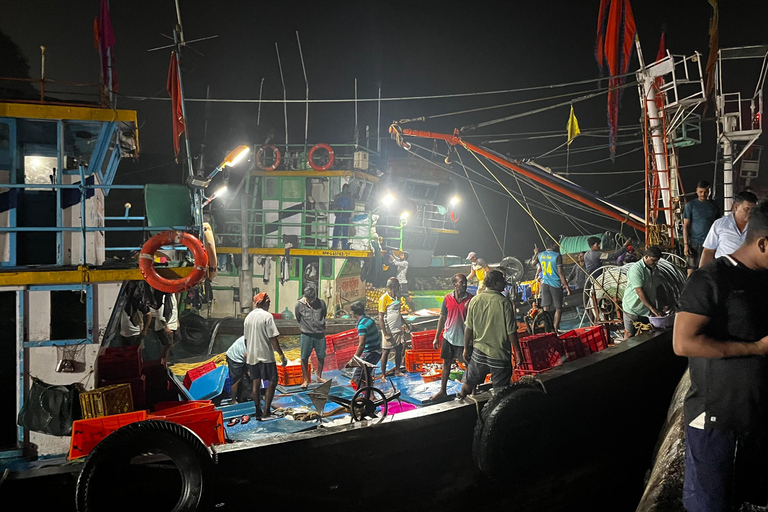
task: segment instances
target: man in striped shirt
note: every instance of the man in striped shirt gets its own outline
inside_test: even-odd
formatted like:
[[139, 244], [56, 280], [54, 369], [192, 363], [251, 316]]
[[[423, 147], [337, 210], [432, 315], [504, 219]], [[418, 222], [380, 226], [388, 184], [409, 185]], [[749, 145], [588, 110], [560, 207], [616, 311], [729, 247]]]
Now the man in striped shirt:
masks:
[[499, 389], [510, 384], [513, 370], [511, 348], [514, 347], [516, 363], [520, 363], [521, 353], [517, 337], [517, 329], [514, 306], [501, 292], [506, 288], [506, 281], [503, 274], [497, 270], [492, 270], [486, 274], [484, 282], [486, 289], [471, 300], [468, 307], [465, 325], [464, 350], [463, 355], [468, 364], [465, 381], [460, 394], [461, 399], [471, 392], [477, 385], [482, 383], [490, 372], [494, 388]]

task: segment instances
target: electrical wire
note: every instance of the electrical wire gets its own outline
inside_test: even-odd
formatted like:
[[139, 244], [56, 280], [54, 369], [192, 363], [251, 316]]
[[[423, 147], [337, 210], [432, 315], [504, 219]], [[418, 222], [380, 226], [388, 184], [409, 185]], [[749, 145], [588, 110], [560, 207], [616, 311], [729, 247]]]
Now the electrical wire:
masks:
[[[469, 182], [476, 199], [487, 222], [497, 244], [500, 250], [502, 257], [504, 256], [504, 250], [496, 234], [492, 224], [489, 219], [481, 202], [472, 182], [469, 177], [465, 168], [464, 170], [466, 177]], [[463, 167], [463, 162], [460, 155], [457, 151], [457, 155]]]

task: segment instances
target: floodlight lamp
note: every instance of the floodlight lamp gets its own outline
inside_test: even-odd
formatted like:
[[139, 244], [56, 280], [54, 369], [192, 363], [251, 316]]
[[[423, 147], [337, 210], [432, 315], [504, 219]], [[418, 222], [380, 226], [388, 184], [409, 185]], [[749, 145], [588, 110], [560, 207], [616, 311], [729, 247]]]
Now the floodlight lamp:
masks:
[[230, 166], [231, 167], [236, 165], [246, 157], [250, 151], [250, 148], [246, 145], [240, 145], [232, 151], [225, 157], [224, 161], [220, 167]]
[[454, 207], [460, 202], [460, 198], [458, 196], [454, 196], [450, 199], [449, 203], [451, 207]]
[[395, 197], [390, 193], [384, 196], [381, 201], [384, 206], [388, 207], [392, 205], [395, 201]]
[[402, 220], [406, 220], [409, 216], [409, 212], [407, 211], [403, 211], [400, 216], [401, 221]]
[[228, 188], [226, 184], [221, 187], [215, 192], [213, 197], [220, 197], [227, 194], [228, 190]]

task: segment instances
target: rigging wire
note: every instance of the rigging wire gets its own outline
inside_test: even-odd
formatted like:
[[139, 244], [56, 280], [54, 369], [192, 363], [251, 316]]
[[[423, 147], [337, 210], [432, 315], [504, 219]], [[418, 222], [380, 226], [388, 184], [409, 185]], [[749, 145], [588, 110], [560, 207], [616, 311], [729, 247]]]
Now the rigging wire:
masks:
[[[476, 191], [474, 185], [470, 179], [465, 168], [464, 170], [466, 177], [469, 182], [476, 199], [487, 222], [495, 240], [501, 252], [502, 258], [504, 255], [504, 250], [498, 238], [488, 217]], [[457, 152], [458, 157], [463, 167], [463, 162], [461, 158], [461, 155]]]
[[[568, 168], [581, 167], [588, 165], [591, 165], [611, 160], [611, 157], [593, 161], [579, 164], [571, 164]], [[616, 153], [615, 158], [628, 155], [635, 152], [645, 149], [644, 145], [639, 147], [622, 153]], [[566, 166], [554, 166], [550, 169], [564, 169]]]

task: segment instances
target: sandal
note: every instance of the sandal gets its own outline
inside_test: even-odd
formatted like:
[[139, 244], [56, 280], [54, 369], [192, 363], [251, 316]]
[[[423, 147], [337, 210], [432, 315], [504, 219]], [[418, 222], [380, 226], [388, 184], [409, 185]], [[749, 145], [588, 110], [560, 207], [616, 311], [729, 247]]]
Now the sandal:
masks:
[[227, 427], [233, 427], [240, 423], [240, 418], [234, 417], [236, 418], [231, 418], [227, 424]]
[[243, 415], [240, 422], [244, 425], [248, 423], [250, 420], [250, 415]]

